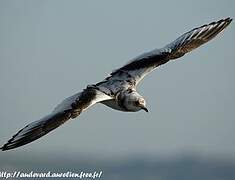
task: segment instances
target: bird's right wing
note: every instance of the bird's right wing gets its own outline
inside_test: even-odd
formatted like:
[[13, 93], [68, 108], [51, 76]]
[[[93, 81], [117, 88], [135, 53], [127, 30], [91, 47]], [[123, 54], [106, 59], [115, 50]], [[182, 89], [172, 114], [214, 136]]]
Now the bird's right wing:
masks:
[[35, 121], [29, 124], [15, 134], [4, 146], [0, 148], [3, 151], [19, 147], [29, 143], [45, 135], [51, 131], [58, 127], [71, 118], [74, 118], [78, 116], [82, 112], [91, 106], [98, 102], [100, 102], [106, 100], [112, 99], [113, 98], [93, 88], [88, 88], [79, 93], [78, 93], [66, 99], [60, 104], [56, 107], [52, 113], [37, 121]]
[[211, 40], [231, 23], [232, 19], [231, 18], [227, 18], [214, 22], [198, 27], [187, 32], [182, 35], [174, 41], [167, 45], [163, 48], [154, 50], [143, 54], [139, 56], [122, 67], [114, 71], [111, 75], [112, 78], [123, 76], [124, 81], [127, 76], [126, 74], [132, 76], [137, 85], [145, 76], [157, 67], [169, 61], [169, 60], [178, 58], [198, 47]]

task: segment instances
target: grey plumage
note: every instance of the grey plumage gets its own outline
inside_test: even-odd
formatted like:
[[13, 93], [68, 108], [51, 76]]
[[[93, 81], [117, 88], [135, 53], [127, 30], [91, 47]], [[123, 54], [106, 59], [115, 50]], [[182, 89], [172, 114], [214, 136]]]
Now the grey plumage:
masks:
[[230, 17], [219, 21], [204, 25], [187, 32], [171, 43], [160, 49], [156, 49], [137, 57], [125, 65], [111, 73], [105, 80], [93, 85], [89, 86], [81, 92], [74, 95], [66, 99], [53, 110], [51, 114], [37, 121], [31, 123], [26, 126], [17, 133], [1, 148], [3, 151], [15, 148], [29, 143], [45, 135], [61, 125], [65, 122], [72, 118], [76, 118], [81, 113], [93, 105], [100, 102], [114, 109], [129, 112], [135, 112], [142, 109], [148, 111], [146, 107], [146, 103], [144, 99], [136, 90], [137, 85], [143, 78], [157, 67], [167, 62], [178, 58], [207, 42], [212, 39], [230, 24], [232, 20]]

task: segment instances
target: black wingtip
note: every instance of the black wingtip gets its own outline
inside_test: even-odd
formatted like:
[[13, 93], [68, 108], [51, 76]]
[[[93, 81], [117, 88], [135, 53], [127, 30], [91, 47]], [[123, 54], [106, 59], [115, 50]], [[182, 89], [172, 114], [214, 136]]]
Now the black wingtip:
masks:
[[217, 21], [215, 21], [209, 24], [211, 24], [220, 23], [225, 22], [229, 24], [231, 23], [233, 19], [229, 17], [225, 18], [224, 18]]
[[0, 146], [0, 151], [4, 151], [9, 150], [9, 147], [8, 149], [7, 144], [4, 144], [1, 148]]
[[13, 148], [9, 148], [9, 143], [11, 143], [11, 142], [14, 137], [12, 138], [5, 144], [1, 147], [0, 146], [0, 151], [6, 151], [10, 149], [11, 149]]
[[222, 20], [226, 22], [229, 24], [233, 21], [233, 18], [228, 17]]
[[225, 19], [224, 20], [225, 24], [226, 22], [226, 27], [230, 25], [230, 23], [234, 20], [232, 18], [228, 17]]

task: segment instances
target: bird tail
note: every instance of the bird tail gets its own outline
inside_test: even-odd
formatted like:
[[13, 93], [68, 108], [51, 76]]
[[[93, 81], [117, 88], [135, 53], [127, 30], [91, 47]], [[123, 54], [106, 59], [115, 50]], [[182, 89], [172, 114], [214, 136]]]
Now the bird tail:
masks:
[[16, 133], [7, 143], [0, 148], [3, 151], [16, 148], [20, 146], [22, 146], [31, 142], [45, 135], [51, 131], [58, 127], [71, 118], [71, 113], [67, 112], [62, 112], [60, 113], [51, 114], [37, 121], [35, 121], [29, 124]]

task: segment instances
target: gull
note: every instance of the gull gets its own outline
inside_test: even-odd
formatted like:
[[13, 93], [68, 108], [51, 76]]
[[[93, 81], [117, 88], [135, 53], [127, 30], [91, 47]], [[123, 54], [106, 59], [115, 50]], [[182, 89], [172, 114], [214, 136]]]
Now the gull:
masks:
[[96, 103], [101, 103], [113, 109], [126, 112], [136, 112], [142, 110], [148, 112], [145, 99], [136, 90], [138, 84], [145, 76], [154, 70], [159, 66], [168, 62], [168, 61], [177, 59], [183, 56], [187, 53], [209, 41], [212, 39], [222, 31], [231, 23], [232, 19], [228, 17], [224, 19], [192, 29], [192, 30], [185, 33], [175, 40], [162, 48], [153, 50], [143, 54], [135, 58], [120, 68], [113, 71], [109, 76], [99, 83], [93, 85], [89, 85], [82, 91], [66, 99], [60, 104], [48, 115], [37, 121], [32, 122], [19, 131], [4, 145], [0, 149], [4, 151], [19, 147], [29, 143], [45, 135], [61, 125], [70, 119], [73, 119], [77, 117], [84, 111]]

